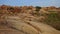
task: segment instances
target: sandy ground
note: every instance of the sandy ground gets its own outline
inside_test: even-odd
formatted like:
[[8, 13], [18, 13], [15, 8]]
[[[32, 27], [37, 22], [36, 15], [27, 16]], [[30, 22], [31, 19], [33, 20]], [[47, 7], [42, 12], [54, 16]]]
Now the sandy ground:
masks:
[[24, 34], [22, 32], [9, 28], [5, 26], [1, 26], [0, 24], [0, 34]]

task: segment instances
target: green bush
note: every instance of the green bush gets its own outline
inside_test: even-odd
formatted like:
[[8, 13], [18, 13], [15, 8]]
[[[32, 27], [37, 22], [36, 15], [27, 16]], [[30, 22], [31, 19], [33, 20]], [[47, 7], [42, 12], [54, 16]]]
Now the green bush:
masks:
[[35, 7], [37, 12], [38, 11], [42, 8], [38, 6]]

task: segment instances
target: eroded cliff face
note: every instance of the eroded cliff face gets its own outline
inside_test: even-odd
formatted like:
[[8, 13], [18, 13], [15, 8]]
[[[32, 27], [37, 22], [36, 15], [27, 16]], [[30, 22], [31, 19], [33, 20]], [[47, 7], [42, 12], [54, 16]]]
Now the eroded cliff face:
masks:
[[[60, 13], [60, 10], [57, 9], [60, 9], [60, 8], [56, 8], [56, 7], [33, 7], [33, 6], [22, 6], [22, 7], [18, 7], [16, 6], [16, 7], [12, 7], [12, 6], [6, 6], [6, 5], [2, 5], [2, 6], [0, 6], [0, 23], [3, 26], [4, 25], [4, 26], [7, 26], [7, 30], [9, 28], [22, 32], [21, 34], [42, 34], [43, 30], [45, 33], [43, 33], [43, 34], [57, 34], [57, 33], [60, 33], [57, 30], [60, 30], [60, 18], [59, 18], [60, 16], [59, 16], [60, 14], [59, 14]], [[56, 31], [57, 33], [55, 33]], [[17, 33], [19, 34], [18, 32]], [[58, 29], [56, 30], [56, 29]]]

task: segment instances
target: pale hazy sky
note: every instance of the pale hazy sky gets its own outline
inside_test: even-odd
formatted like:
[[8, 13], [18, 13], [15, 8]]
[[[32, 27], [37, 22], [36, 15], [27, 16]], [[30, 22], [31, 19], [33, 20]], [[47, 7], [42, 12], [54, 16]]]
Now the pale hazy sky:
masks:
[[0, 0], [0, 5], [6, 4], [5, 5], [18, 6], [31, 6], [29, 5], [36, 6], [59, 6], [60, 8], [60, 0]]

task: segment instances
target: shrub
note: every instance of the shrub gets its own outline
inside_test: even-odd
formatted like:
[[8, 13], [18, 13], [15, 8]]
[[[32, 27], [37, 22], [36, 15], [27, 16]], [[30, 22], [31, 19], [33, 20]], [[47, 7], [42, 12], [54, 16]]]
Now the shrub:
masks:
[[37, 12], [38, 11], [42, 8], [38, 6], [35, 7]]

